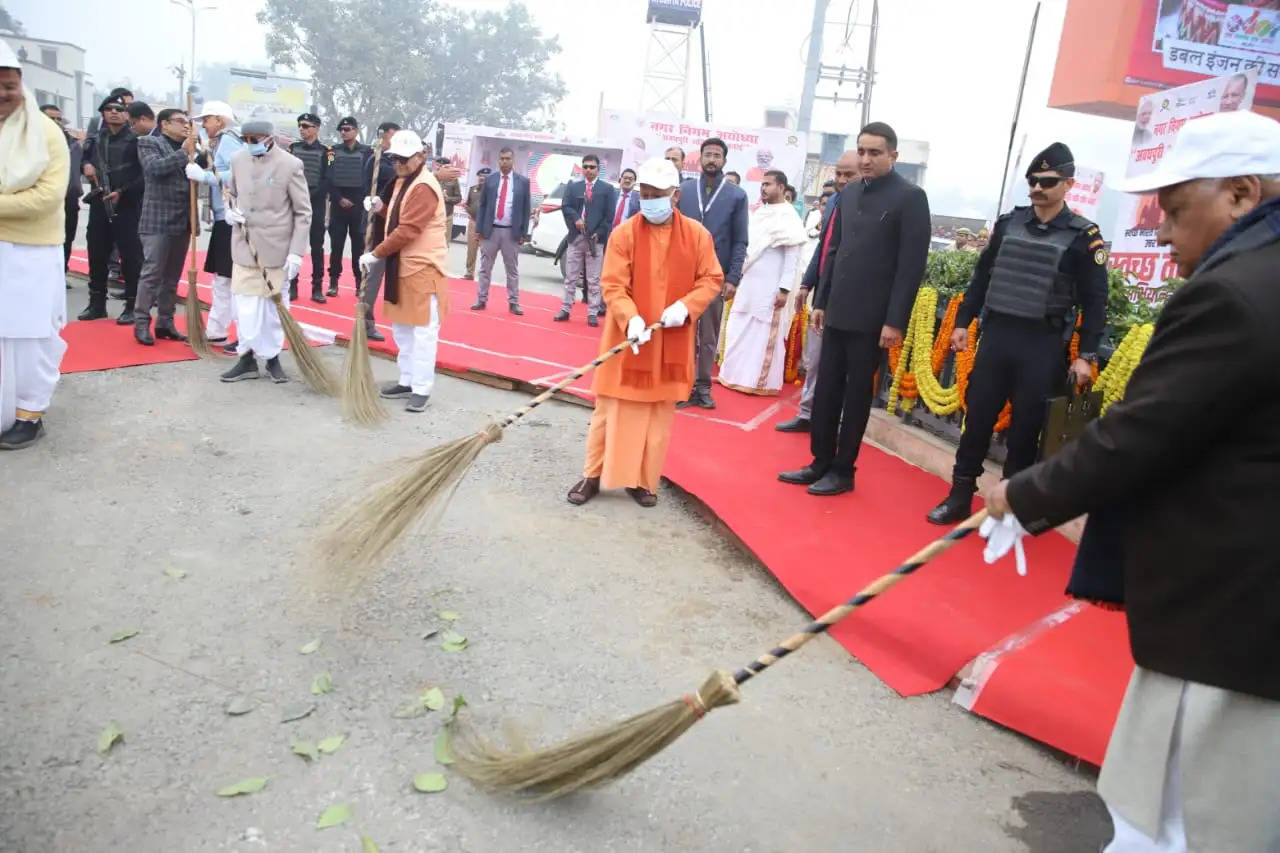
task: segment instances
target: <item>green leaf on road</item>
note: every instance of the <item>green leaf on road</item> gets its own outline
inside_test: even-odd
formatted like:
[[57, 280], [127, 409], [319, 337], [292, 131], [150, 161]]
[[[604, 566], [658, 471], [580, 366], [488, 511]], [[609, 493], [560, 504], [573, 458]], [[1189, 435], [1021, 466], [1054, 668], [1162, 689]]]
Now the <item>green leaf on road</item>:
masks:
[[178, 580], [185, 578], [187, 574], [186, 570], [172, 566], [164, 568], [164, 574], [173, 579]]
[[439, 773], [423, 773], [414, 777], [413, 782], [414, 787], [417, 791], [425, 793], [431, 793], [444, 791], [447, 787], [447, 780], [443, 774]]
[[139, 629], [134, 628], [130, 628], [118, 632], [112, 635], [109, 639], [109, 643], [113, 644], [127, 640], [135, 636], [139, 633]]
[[314, 677], [311, 687], [311, 692], [315, 695], [326, 694], [332, 691], [333, 688], [332, 677], [330, 673], [326, 671], [319, 674]]
[[294, 741], [291, 746], [293, 753], [312, 761], [316, 760], [319, 756], [316, 744], [310, 741]]
[[443, 766], [447, 766], [453, 764], [454, 760], [450, 754], [449, 745], [450, 740], [448, 727], [441, 729], [437, 734], [434, 745], [434, 756], [437, 763]]
[[428, 709], [432, 711], [439, 711], [444, 707], [445, 701], [445, 697], [443, 691], [438, 687], [432, 687], [425, 692], [421, 699], [422, 704]]
[[262, 790], [268, 784], [268, 777], [250, 777], [222, 788], [216, 792], [217, 796], [224, 797], [230, 797], [239, 795], [256, 793]]
[[324, 829], [340, 825], [351, 819], [353, 813], [350, 805], [346, 804], [334, 804], [326, 808], [320, 815], [315, 826], [319, 829]]
[[124, 734], [122, 730], [114, 720], [111, 720], [103, 731], [99, 735], [97, 743], [97, 750], [101, 755], [106, 755], [117, 742], [123, 740]]
[[289, 706], [282, 712], [281, 723], [286, 723], [298, 720], [306, 717], [316, 710], [316, 705], [311, 702], [304, 702]]
[[250, 712], [256, 707], [253, 701], [247, 696], [237, 696], [230, 701], [224, 710], [226, 714], [234, 716], [242, 715]]
[[345, 742], [347, 736], [345, 733], [328, 737], [321, 740], [318, 744], [318, 748], [321, 753], [327, 754], [331, 754], [337, 751]]
[[460, 694], [455, 694], [451, 711], [446, 720], [446, 724], [450, 724], [455, 720], [460, 709], [468, 704], [464, 697]]
[[446, 651], [461, 651], [467, 647], [468, 642], [466, 637], [452, 630], [447, 630], [442, 633], [441, 637], [442, 641], [441, 648]]
[[361, 837], [362, 849], [362, 853], [380, 853], [380, 847], [371, 839], [366, 835]]
[[298, 649], [298, 652], [303, 655], [309, 655], [317, 651], [321, 646], [322, 642], [321, 638], [316, 638], [305, 644]]
[[453, 611], [443, 611], [438, 615], [443, 620], [452, 622], [461, 619], [461, 614]]

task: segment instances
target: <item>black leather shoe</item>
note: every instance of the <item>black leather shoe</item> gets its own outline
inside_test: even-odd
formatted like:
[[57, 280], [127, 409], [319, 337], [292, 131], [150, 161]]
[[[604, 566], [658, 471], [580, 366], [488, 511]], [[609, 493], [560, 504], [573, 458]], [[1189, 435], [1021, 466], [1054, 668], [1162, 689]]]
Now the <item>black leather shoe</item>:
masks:
[[105, 305], [105, 299], [96, 299], [91, 297], [89, 305], [81, 312], [77, 316], [78, 321], [90, 321], [107, 317], [108, 315]]
[[521, 316], [525, 313], [523, 311], [518, 303], [509, 303], [509, 311], [512, 315]]
[[155, 340], [151, 333], [149, 323], [146, 325], [135, 325], [134, 330], [134, 335], [136, 342], [145, 346], [154, 346]]
[[330, 285], [326, 294], [330, 297], [335, 297], [339, 295], [339, 286], [337, 281], [331, 281]]
[[570, 318], [570, 311], [562, 310], [553, 317], [553, 321], [558, 322], [567, 322]]
[[700, 408], [708, 410], [712, 410], [716, 408], [716, 405], [709, 392], [706, 392], [699, 396], [695, 404]]
[[976, 478], [964, 477], [954, 477], [951, 490], [946, 499], [927, 514], [927, 519], [930, 523], [938, 525], [951, 525], [964, 520], [972, 514], [972, 502], [973, 496], [976, 491]]
[[775, 430], [780, 432], [795, 433], [806, 433], [810, 432], [810, 421], [809, 419], [798, 416], [789, 420], [781, 422], [775, 425]]
[[367, 340], [380, 342], [385, 341], [385, 337], [376, 327], [366, 330], [366, 336]]
[[42, 436], [44, 431], [42, 419], [31, 420], [16, 420], [9, 429], [0, 434], [0, 450], [20, 450], [31, 446]]
[[475, 311], [482, 311], [486, 309], [486, 301], [477, 300], [474, 304], [471, 305], [470, 310]]
[[132, 307], [126, 307], [118, 317], [116, 321], [116, 325], [133, 325], [135, 322], [135, 313]]
[[781, 472], [778, 476], [779, 480], [786, 483], [798, 485], [810, 485], [820, 480], [826, 472], [816, 468], [811, 464], [801, 469]]
[[327, 302], [325, 294], [320, 286], [314, 286], [310, 298], [314, 303], [323, 304]]
[[834, 472], [828, 472], [820, 479], [809, 486], [807, 490], [808, 494], [818, 496], [833, 496], [854, 491], [854, 480], [852, 476], [841, 475]]
[[187, 336], [177, 331], [175, 327], [168, 325], [161, 325], [157, 324], [155, 331], [155, 339], [170, 340], [180, 342], [187, 342]]

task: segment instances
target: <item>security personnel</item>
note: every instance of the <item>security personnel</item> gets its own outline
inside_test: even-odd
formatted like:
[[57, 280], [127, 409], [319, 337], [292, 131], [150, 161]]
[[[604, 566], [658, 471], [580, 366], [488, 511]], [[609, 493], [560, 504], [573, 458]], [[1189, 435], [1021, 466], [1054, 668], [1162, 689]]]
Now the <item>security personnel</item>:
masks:
[[[318, 136], [322, 122], [315, 113], [302, 113], [297, 119], [300, 139], [290, 145], [289, 152], [302, 161], [308, 186], [313, 214], [309, 231], [312, 278], [312, 298], [322, 297], [324, 266], [325, 218], [324, 214], [327, 170], [332, 156], [332, 147], [319, 141]], [[297, 276], [289, 284], [290, 301], [297, 300]]]
[[1107, 295], [1107, 253], [1097, 225], [1067, 209], [1063, 200], [1074, 182], [1073, 154], [1064, 144], [1055, 142], [1034, 158], [1026, 173], [1032, 206], [1018, 207], [997, 219], [988, 245], [982, 252], [963, 303], [958, 312], [950, 346], [960, 352], [970, 345], [967, 328], [974, 316], [983, 315], [981, 342], [969, 383], [965, 424], [957, 452], [950, 495], [926, 516], [934, 524], [953, 524], [971, 515], [972, 499], [999, 413], [1007, 400], [1013, 404], [1003, 476], [1007, 478], [1035, 463], [1047, 398], [1059, 390], [1066, 358], [1065, 344], [1080, 309], [1080, 355], [1068, 368], [1078, 386], [1089, 383], [1105, 319]]
[[[344, 246], [349, 235], [351, 242], [351, 267], [358, 286], [362, 276], [357, 259], [364, 253], [363, 200], [368, 193], [368, 186], [365, 178], [366, 168], [372, 157], [372, 149], [358, 140], [358, 124], [355, 118], [349, 116], [341, 119], [338, 126], [342, 142], [330, 152], [328, 172], [330, 257], [329, 268], [330, 283], [328, 296], [337, 296]], [[325, 295], [318, 289], [313, 289], [312, 301], [325, 302]]]

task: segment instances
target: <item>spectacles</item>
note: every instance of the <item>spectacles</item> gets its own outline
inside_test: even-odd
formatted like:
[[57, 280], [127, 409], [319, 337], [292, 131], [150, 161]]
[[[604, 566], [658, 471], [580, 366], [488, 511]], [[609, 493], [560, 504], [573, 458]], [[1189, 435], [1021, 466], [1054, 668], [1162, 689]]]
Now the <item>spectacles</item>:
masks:
[[298, 125], [299, 129], [313, 129], [317, 127], [317, 125], [309, 123], [299, 123]]
[[1038, 185], [1045, 189], [1050, 189], [1055, 187], [1065, 179], [1061, 177], [1053, 176], [1036, 176], [1028, 176], [1027, 181], [1030, 188], [1034, 189]]
[[599, 167], [597, 165], [589, 164], [584, 164], [582, 167], [583, 170], [598, 170]]
[[166, 120], [172, 123], [183, 125], [187, 125], [190, 123], [188, 119], [184, 117], [172, 117]]
[[357, 127], [346, 125], [338, 127], [341, 132], [351, 131], [353, 132], [357, 130]]

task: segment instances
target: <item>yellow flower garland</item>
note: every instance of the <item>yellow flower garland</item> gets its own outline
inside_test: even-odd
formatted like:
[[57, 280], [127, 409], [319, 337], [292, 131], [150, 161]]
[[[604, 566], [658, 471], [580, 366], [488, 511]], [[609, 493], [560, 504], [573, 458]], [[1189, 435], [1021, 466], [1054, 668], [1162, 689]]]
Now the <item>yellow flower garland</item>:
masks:
[[1099, 375], [1095, 388], [1103, 393], [1102, 414], [1113, 404], [1123, 399], [1131, 374], [1138, 364], [1150, 340], [1153, 330], [1153, 324], [1142, 324], [1131, 327], [1113, 354], [1107, 366]]
[[[922, 286], [918, 291], [891, 385], [887, 408], [890, 413], [895, 412], [901, 395], [902, 380], [909, 368], [914, 377], [919, 397], [930, 411], [939, 416], [950, 415], [960, 408], [960, 396], [958, 384], [943, 388], [934, 374], [932, 363], [934, 326], [938, 299], [937, 289]], [[903, 398], [904, 411], [911, 407]]]

